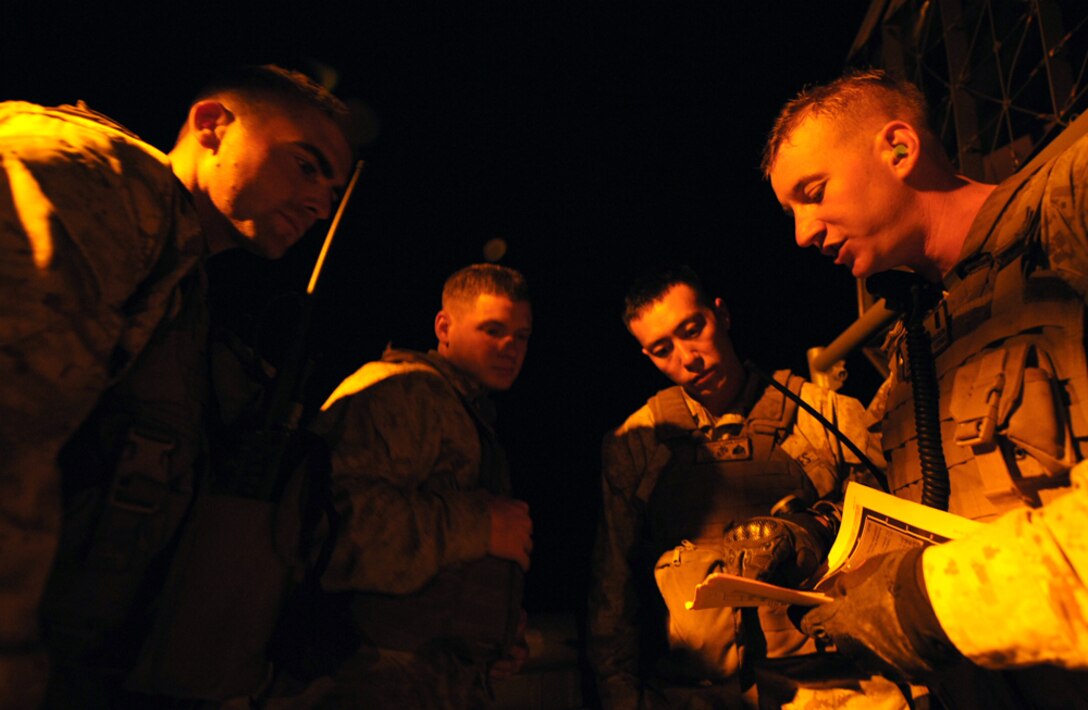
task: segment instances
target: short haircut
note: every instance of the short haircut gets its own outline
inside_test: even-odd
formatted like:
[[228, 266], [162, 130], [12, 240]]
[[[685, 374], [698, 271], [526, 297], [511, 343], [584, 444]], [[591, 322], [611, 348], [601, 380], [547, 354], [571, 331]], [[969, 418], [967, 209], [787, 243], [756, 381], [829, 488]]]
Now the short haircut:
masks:
[[828, 117], [838, 122], [842, 129], [861, 130], [866, 122], [875, 117], [888, 121], [897, 119], [906, 121], [922, 134], [934, 135], [928, 124], [928, 108], [924, 95], [914, 84], [894, 77], [885, 71], [876, 69], [860, 70], [854, 69], [826, 85], [807, 87], [783, 106], [768, 137], [761, 161], [763, 176], [768, 178], [782, 146], [805, 120], [814, 116]]
[[662, 299], [669, 290], [676, 285], [683, 284], [692, 289], [699, 305], [710, 307], [710, 303], [706, 291], [700, 278], [693, 269], [685, 265], [675, 265], [642, 277], [633, 282], [625, 297], [625, 306], [622, 317], [625, 326], [630, 330], [630, 323], [638, 318], [654, 303]]
[[347, 137], [349, 134], [350, 113], [346, 105], [326, 89], [301, 72], [290, 70], [274, 65], [241, 65], [224, 70], [213, 77], [194, 97], [192, 104], [226, 93], [235, 94], [251, 105], [272, 104], [287, 110], [302, 109], [316, 110], [334, 122]]
[[442, 293], [442, 307], [447, 310], [453, 302], [474, 302], [479, 295], [486, 294], [506, 297], [515, 302], [529, 302], [528, 286], [524, 277], [520, 272], [511, 268], [491, 263], [480, 263], [465, 267], [452, 274], [445, 282]]

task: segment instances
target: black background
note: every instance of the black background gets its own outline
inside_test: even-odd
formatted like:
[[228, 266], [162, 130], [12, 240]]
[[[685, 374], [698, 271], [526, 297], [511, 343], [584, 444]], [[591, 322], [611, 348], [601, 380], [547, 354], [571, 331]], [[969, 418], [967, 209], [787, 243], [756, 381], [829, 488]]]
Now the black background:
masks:
[[[357, 3], [347, 9], [318, 3], [286, 9], [229, 4], [124, 10], [103, 3], [62, 10], [47, 3], [4, 10], [0, 98], [55, 104], [83, 99], [165, 150], [170, 148], [192, 95], [218, 66], [273, 62], [298, 69], [322, 62], [340, 74], [339, 95], [362, 98], [376, 116], [377, 139], [361, 151], [367, 165], [319, 286], [311, 339], [320, 358], [310, 397], [319, 399], [358, 365], [379, 355], [385, 343], [424, 349], [433, 346], [433, 319], [445, 275], [481, 258], [484, 242], [499, 236], [510, 245], [502, 262], [525, 272], [533, 292], [535, 329], [526, 365], [516, 387], [499, 397], [500, 429], [513, 463], [516, 493], [530, 502], [537, 533], [527, 604], [530, 611], [581, 607], [599, 496], [598, 448], [601, 437], [667, 382], [645, 359], [618, 319], [624, 291], [633, 278], [665, 263], [689, 263], [730, 307], [738, 351], [769, 369], [788, 367], [805, 372], [805, 348], [827, 343], [856, 317], [855, 281], [814, 251], [795, 248], [791, 227], [757, 170], [763, 139], [780, 105], [804, 85], [838, 76], [869, 3], [865, 0], [830, 2], [539, 3], [511, 1], [443, 4]], [[272, 265], [234, 252], [212, 262], [216, 302], [233, 309], [249, 335], [274, 352], [286, 317], [276, 293], [304, 289], [324, 228]], [[877, 381], [869, 366], [856, 357], [846, 391], [868, 402]]]

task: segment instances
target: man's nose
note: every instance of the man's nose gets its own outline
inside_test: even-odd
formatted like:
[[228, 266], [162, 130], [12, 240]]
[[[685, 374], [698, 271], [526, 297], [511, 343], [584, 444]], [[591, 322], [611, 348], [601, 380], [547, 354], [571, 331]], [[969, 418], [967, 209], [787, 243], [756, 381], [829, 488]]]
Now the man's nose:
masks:
[[795, 217], [795, 239], [798, 246], [803, 247], [815, 246], [821, 248], [826, 232], [826, 227], [823, 222], [810, 215], [797, 214]]
[[335, 196], [331, 186], [324, 184], [319, 184], [307, 192], [304, 203], [307, 210], [314, 214], [315, 220], [324, 220], [329, 218], [332, 213], [332, 206], [335, 201]]
[[677, 348], [677, 352], [680, 358], [680, 361], [683, 367], [690, 370], [697, 369], [701, 366], [701, 356], [696, 349], [690, 346], [680, 345]]
[[518, 350], [518, 340], [514, 335], [510, 335], [499, 340], [499, 354], [512, 356], [516, 355]]

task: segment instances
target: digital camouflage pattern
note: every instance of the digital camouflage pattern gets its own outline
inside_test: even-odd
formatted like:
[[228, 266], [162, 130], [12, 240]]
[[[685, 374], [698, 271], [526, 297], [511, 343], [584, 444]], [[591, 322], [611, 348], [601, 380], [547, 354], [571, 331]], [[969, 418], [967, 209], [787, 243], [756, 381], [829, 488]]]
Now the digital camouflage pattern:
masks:
[[[487, 553], [489, 530], [488, 493], [478, 477], [481, 453], [477, 426], [451, 385], [430, 363], [445, 364], [436, 353], [429, 361], [406, 351], [389, 350], [379, 362], [368, 363], [339, 386], [326, 405], [326, 418], [336, 419], [332, 475], [335, 505], [344, 522], [322, 585], [330, 591], [359, 590], [401, 595], [417, 591], [445, 567], [482, 557]], [[482, 390], [447, 364], [446, 373], [469, 400], [484, 398]]]
[[[334, 504], [341, 519], [330, 562], [321, 582], [327, 591], [353, 591], [352, 615], [364, 635], [382, 636], [366, 644], [333, 674], [335, 685], [322, 707], [357, 707], [359, 702], [378, 706], [477, 707], [487, 703], [484, 684], [489, 658], [466, 638], [457, 600], [451, 614], [449, 589], [458, 597], [470, 586], [458, 574], [489, 561], [511, 567], [515, 564], [487, 556], [490, 530], [488, 499], [497, 493], [509, 496], [509, 479], [505, 464], [490, 467], [500, 480], [484, 481], [488, 455], [480, 440], [494, 415], [485, 391], [433, 351], [427, 354], [389, 349], [380, 361], [368, 363], [339, 386], [325, 405], [323, 417], [316, 425], [332, 442], [332, 481]], [[494, 588], [484, 579], [477, 588], [480, 597], [503, 596], [492, 603], [466, 602], [485, 619], [480, 624], [503, 626], [503, 610], [520, 613], [520, 589]]]
[[101, 394], [124, 375], [160, 323], [180, 309], [177, 285], [195, 266], [205, 250], [200, 228], [187, 193], [173, 175], [167, 157], [107, 118], [80, 107], [47, 108], [21, 102], [0, 103], [0, 380], [0, 451], [0, 632], [0, 702], [21, 706], [19, 691], [34, 692], [45, 671], [37, 627], [38, 606], [57, 544], [61, 517], [61, 483], [56, 457], [63, 444], [89, 414]]
[[1072, 472], [1073, 488], [1069, 493], [1040, 509], [1025, 508], [1008, 513], [972, 536], [928, 549], [922, 557], [927, 592], [942, 627], [960, 652], [982, 667], [1005, 668], [1044, 663], [1075, 669], [1088, 669], [1088, 539], [1084, 534], [1088, 513], [1088, 463], [1081, 463]]

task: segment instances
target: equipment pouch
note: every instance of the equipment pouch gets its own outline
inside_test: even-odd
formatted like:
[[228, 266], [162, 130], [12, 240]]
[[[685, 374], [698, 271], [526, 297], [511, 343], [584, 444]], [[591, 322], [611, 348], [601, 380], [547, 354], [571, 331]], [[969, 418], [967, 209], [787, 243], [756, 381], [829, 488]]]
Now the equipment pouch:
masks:
[[949, 409], [956, 422], [956, 444], [971, 448], [988, 499], [1000, 508], [1012, 502], [1040, 506], [1039, 490], [1067, 485], [1068, 471], [1075, 462], [1068, 413], [1062, 404], [1060, 389], [1049, 354], [1035, 346], [1015, 343], [1003, 349], [991, 351], [977, 361], [967, 364], [956, 373]]
[[1074, 462], [1071, 453], [1069, 428], [1065, 410], [1060, 405], [1059, 395], [1052, 373], [1043, 367], [1027, 367], [1024, 374], [1022, 394], [1018, 405], [1009, 418], [1006, 437], [1015, 445], [1012, 453], [1021, 475], [1026, 477], [1066, 475]]
[[668, 640], [672, 655], [683, 655], [689, 662], [694, 674], [700, 678], [720, 681], [735, 674], [740, 666], [740, 652], [736, 642], [737, 632], [736, 612], [730, 607], [695, 611], [687, 609], [686, 603], [694, 597], [694, 588], [710, 574], [720, 570], [721, 549], [698, 547], [685, 539], [681, 545], [664, 553], [657, 561], [654, 572], [658, 588], [668, 609]]

